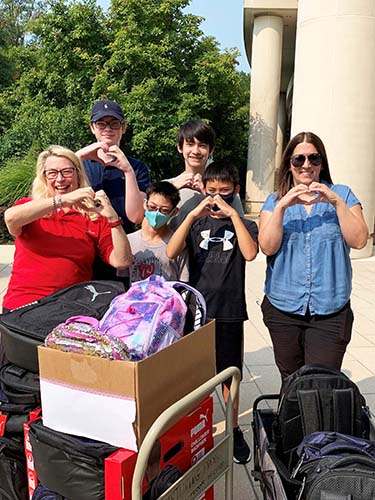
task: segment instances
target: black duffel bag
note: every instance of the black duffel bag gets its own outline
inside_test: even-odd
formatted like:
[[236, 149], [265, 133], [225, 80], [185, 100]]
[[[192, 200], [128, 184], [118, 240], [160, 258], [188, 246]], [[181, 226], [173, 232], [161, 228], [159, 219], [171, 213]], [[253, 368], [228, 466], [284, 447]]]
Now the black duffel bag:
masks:
[[43, 343], [48, 333], [59, 324], [74, 316], [89, 316], [99, 319], [103, 316], [114, 297], [126, 291], [122, 282], [99, 280], [79, 283], [63, 289], [32, 303], [0, 315], [0, 325], [1, 341], [8, 361], [33, 372], [38, 373], [38, 367], [37, 346]]
[[41, 419], [31, 422], [29, 436], [33, 454], [35, 470], [40, 481], [47, 488], [71, 500], [104, 500], [104, 459], [111, 454], [118, 450], [118, 448], [105, 443], [56, 431], [44, 426]]

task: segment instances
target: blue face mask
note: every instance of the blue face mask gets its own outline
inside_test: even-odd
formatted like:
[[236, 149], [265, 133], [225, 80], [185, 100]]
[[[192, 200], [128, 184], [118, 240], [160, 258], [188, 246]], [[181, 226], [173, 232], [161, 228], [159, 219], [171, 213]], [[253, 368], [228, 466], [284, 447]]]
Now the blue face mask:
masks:
[[149, 211], [147, 208], [145, 211], [145, 216], [149, 224], [154, 228], [158, 228], [164, 225], [168, 222], [171, 217], [172, 214], [165, 215], [161, 213], [158, 211]]
[[[220, 196], [227, 204], [232, 205], [232, 204], [234, 200], [234, 192], [230, 193], [225, 195], [224, 194], [220, 194]], [[219, 211], [220, 209], [216, 205], [210, 208], [214, 211]], [[212, 197], [212, 198], [216, 196], [216, 194], [206, 193], [206, 197]]]

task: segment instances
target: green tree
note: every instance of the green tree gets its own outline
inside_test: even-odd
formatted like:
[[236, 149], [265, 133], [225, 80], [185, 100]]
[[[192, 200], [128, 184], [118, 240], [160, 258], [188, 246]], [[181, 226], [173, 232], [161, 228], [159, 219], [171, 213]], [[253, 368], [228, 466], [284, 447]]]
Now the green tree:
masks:
[[152, 168], [153, 177], [157, 178], [174, 173], [181, 160], [175, 150], [176, 133], [180, 124], [189, 118], [201, 118], [211, 123], [218, 133], [217, 157], [229, 156], [237, 159], [239, 164], [246, 162], [247, 138], [244, 147], [238, 141], [247, 135], [248, 109], [248, 89], [244, 93], [243, 76], [235, 70], [238, 51], [231, 50], [220, 53], [216, 39], [204, 36], [199, 26], [202, 19], [191, 14], [186, 14], [183, 9], [190, 3], [186, 0], [112, 0], [110, 27], [112, 31], [111, 55], [94, 82], [93, 96], [107, 96], [121, 101], [131, 126], [129, 137], [131, 151], [146, 160]]
[[3, 135], [0, 142], [0, 165], [4, 164], [11, 154], [17, 158], [26, 154], [30, 148], [43, 148], [52, 143], [62, 144], [73, 149], [77, 149], [82, 146], [82, 140], [87, 141], [91, 138], [85, 125], [87, 118], [86, 110], [90, 103], [90, 95], [93, 79], [106, 58], [107, 36], [107, 22], [102, 10], [96, 6], [95, 0], [85, 0], [81, 3], [69, 3], [63, 0], [53, 0], [48, 3], [48, 10], [28, 22], [29, 42], [25, 47], [13, 47], [14, 58], [19, 76], [9, 92], [0, 94], [0, 115], [7, 117], [8, 127], [1, 128], [2, 124], [0, 119], [0, 131]]
[[[181, 168], [181, 159], [175, 148], [177, 130], [183, 121], [194, 118], [200, 118], [212, 124], [217, 133], [216, 158], [231, 157], [241, 169], [246, 165], [249, 77], [236, 71], [238, 52], [234, 50], [220, 51], [215, 38], [205, 36], [200, 28], [202, 19], [184, 11], [190, 0], [112, 0], [111, 8], [106, 14], [91, 0], [71, 2], [67, 0], [47, 0], [45, 10], [36, 16], [29, 16], [26, 24], [21, 23], [23, 44], [19, 45], [15, 36], [7, 54], [12, 53], [13, 80], [2, 89], [0, 79], [0, 167], [16, 159], [21, 161], [25, 156], [31, 161], [30, 151], [38, 151], [53, 143], [58, 143], [75, 150], [92, 140], [87, 124], [92, 101], [102, 98], [110, 98], [118, 101], [123, 106], [128, 122], [128, 131], [125, 138], [127, 153], [145, 160], [149, 165], [154, 179], [169, 176]], [[0, 7], [11, 0], [0, 0]], [[25, 5], [34, 3], [24, 0]]]
[[108, 56], [107, 50], [108, 40], [107, 20], [102, 10], [96, 6], [95, 0], [86, 0], [68, 3], [64, 0], [51, 0], [48, 11], [29, 23], [29, 28], [32, 32], [34, 40], [34, 48], [38, 48], [38, 63], [24, 75], [20, 82], [20, 89], [30, 97], [42, 96], [46, 104], [62, 108], [68, 105], [85, 104], [90, 92], [93, 81], [97, 73], [101, 68]]
[[27, 32], [27, 25], [30, 19], [38, 16], [45, 8], [45, 3], [41, 0], [0, 0], [0, 29], [3, 34], [3, 38], [7, 46], [19, 46], [24, 45]]

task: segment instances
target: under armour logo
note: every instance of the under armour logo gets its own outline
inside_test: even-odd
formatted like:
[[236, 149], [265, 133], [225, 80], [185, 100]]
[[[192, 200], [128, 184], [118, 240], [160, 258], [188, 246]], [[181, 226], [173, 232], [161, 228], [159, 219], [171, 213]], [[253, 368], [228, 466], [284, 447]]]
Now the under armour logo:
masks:
[[203, 239], [199, 246], [204, 249], [208, 251], [209, 243], [210, 242], [223, 242], [223, 251], [231, 250], [233, 248], [233, 244], [229, 241], [234, 235], [234, 233], [230, 231], [225, 230], [224, 237], [210, 237], [211, 230], [205, 230], [201, 232], [201, 235]]
[[93, 285], [88, 285], [84, 287], [84, 288], [91, 292], [93, 295], [91, 302], [93, 302], [96, 298], [98, 295], [105, 294], [109, 294], [112, 292], [108, 291], [102, 292], [98, 292]]

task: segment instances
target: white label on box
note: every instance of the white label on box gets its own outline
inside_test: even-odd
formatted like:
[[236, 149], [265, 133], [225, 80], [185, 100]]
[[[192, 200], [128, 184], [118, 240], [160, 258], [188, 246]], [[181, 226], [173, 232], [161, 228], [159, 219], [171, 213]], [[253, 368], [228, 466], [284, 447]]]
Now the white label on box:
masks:
[[134, 399], [113, 394], [93, 391], [73, 386], [64, 385], [57, 382], [40, 378], [40, 382], [43, 418], [44, 425], [54, 430], [98, 440], [131, 450], [137, 451], [136, 439], [133, 429], [133, 423], [136, 417], [136, 404]]

